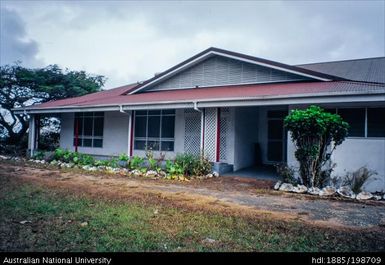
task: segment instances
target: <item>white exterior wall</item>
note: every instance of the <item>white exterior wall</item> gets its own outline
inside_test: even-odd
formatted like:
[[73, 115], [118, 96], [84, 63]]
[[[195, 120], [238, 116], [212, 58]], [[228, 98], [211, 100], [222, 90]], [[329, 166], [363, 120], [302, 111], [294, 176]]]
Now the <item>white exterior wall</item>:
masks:
[[385, 138], [347, 138], [341, 145], [337, 147], [332, 156], [332, 161], [336, 163], [336, 167], [334, 171], [334, 176], [343, 176], [350, 172], [355, 171], [364, 166], [371, 170], [377, 171], [377, 175], [372, 176], [365, 184], [364, 188], [369, 191], [375, 192], [376, 191], [385, 191]]
[[[184, 134], [185, 134], [184, 130], [185, 126], [184, 119], [184, 110], [182, 109], [177, 109], [175, 115], [175, 133], [174, 152], [168, 152], [162, 151], [162, 153], [165, 153], [165, 159], [174, 159], [177, 154], [179, 153], [183, 153], [184, 151]], [[136, 155], [141, 157], [145, 157], [146, 155], [144, 150], [137, 150], [133, 149], [133, 153], [134, 157]], [[158, 158], [160, 154], [160, 151], [154, 151], [154, 158]]]
[[[385, 138], [374, 138], [352, 137], [346, 139], [341, 145], [337, 147], [332, 156], [332, 162], [336, 163], [336, 166], [333, 172], [333, 176], [344, 176], [349, 172], [353, 172], [364, 166], [371, 170], [377, 171], [377, 175], [371, 177], [364, 185], [364, 189], [371, 192], [380, 191], [385, 191]], [[293, 143], [289, 133], [287, 153], [288, 164], [298, 168], [299, 164], [294, 155], [295, 149], [294, 143]], [[305, 106], [296, 105], [298, 106], [290, 106], [289, 109], [300, 108]], [[337, 107], [342, 107], [341, 105]]]
[[[118, 155], [122, 153], [128, 153], [128, 122], [129, 118], [128, 114], [117, 112], [104, 112], [103, 148], [78, 147], [79, 152], [93, 155], [108, 156], [114, 156]], [[73, 151], [76, 149], [73, 145], [74, 131], [74, 113], [62, 113], [61, 118], [60, 147]]]

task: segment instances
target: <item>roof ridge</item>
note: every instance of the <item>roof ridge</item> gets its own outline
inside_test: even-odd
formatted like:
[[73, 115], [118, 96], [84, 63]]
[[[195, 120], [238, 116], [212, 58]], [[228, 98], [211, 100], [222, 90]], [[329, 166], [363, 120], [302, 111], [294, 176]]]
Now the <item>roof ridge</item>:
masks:
[[316, 64], [320, 64], [335, 63], [340, 62], [357, 61], [366, 60], [377, 59], [381, 59], [385, 58], [385, 56], [379, 56], [375, 57], [370, 57], [364, 58], [350, 59], [340, 60], [332, 61], [314, 62], [312, 63], [296, 64], [294, 66], [300, 67], [302, 66]]

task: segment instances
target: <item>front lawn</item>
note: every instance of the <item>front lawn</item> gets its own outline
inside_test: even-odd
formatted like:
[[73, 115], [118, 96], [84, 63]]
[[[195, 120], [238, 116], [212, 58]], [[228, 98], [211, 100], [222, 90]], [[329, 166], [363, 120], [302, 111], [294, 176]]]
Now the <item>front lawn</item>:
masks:
[[375, 231], [357, 231], [315, 227], [308, 225], [301, 221], [287, 221], [258, 216], [246, 217], [235, 214], [186, 209], [145, 197], [141, 200], [125, 200], [106, 197], [95, 198], [62, 189], [46, 188], [40, 184], [24, 182], [15, 178], [0, 176], [0, 251], [377, 251], [384, 250], [384, 238]]

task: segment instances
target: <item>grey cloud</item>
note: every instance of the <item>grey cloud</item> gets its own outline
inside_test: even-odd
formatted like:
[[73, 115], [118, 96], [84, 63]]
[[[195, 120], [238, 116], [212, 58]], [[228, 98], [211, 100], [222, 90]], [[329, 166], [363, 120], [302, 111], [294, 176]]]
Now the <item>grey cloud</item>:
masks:
[[14, 11], [8, 9], [4, 7], [0, 9], [0, 56], [0, 65], [11, 64], [17, 61], [20, 61], [24, 64], [30, 66], [37, 66], [41, 64], [41, 62], [35, 58], [38, 52], [38, 45], [36, 41], [28, 39], [26, 34], [25, 25], [18, 13]]
[[[88, 30], [107, 25], [112, 25], [109, 29], [117, 37], [109, 42], [103, 39], [105, 32], [94, 31], [101, 35], [96, 39], [106, 44], [100, 49], [117, 49], [120, 36], [126, 36], [125, 40], [133, 49], [124, 51], [128, 59], [130, 52], [142, 54], [140, 58], [135, 58], [133, 70], [127, 70], [127, 82], [139, 80], [141, 76], [146, 75], [155, 68], [159, 71], [164, 71], [165, 59], [169, 67], [209, 46], [215, 46], [273, 60], [291, 64], [379, 56], [384, 56], [385, 39], [384, 26], [384, 1], [228, 1], [62, 1], [42, 2], [36, 1], [24, 2], [16, 1], [6, 3], [35, 24], [27, 27], [38, 27], [46, 31], [41, 38], [49, 39], [51, 31], [69, 33], [75, 38]], [[141, 39], [128, 29], [120, 27], [118, 31], [114, 26], [131, 24], [126, 22], [135, 22], [149, 31], [151, 36]], [[62, 49], [61, 52], [74, 57], [74, 61], [83, 68], [82, 56], [95, 56], [86, 50], [73, 51]], [[111, 83], [120, 83], [122, 78], [114, 75], [114, 71], [123, 69], [130, 65], [117, 65], [115, 58], [108, 66]], [[26, 34], [22, 22], [17, 37], [9, 33], [13, 38], [18, 40]], [[31, 54], [39, 48], [33, 40], [29, 45]], [[176, 43], [171, 52], [165, 52], [168, 43]], [[56, 39], [52, 39], [52, 49], [57, 48]], [[37, 39], [43, 51], [44, 40]], [[61, 63], [59, 60], [51, 63]], [[86, 70], [89, 65], [83, 65]], [[163, 64], [156, 60], [156, 56]], [[44, 53], [40, 54], [44, 58]]]

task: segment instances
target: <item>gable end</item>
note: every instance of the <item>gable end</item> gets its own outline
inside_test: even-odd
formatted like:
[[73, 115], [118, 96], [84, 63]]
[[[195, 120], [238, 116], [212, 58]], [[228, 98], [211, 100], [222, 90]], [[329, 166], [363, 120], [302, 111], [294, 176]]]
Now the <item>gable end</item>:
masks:
[[251, 84], [266, 83], [283, 82], [306, 81], [312, 80], [310, 78], [270, 68], [220, 56], [213, 56], [167, 79], [146, 88], [145, 91], [155, 91], [175, 89], [185, 89], [199, 87], [207, 87], [228, 85]]

